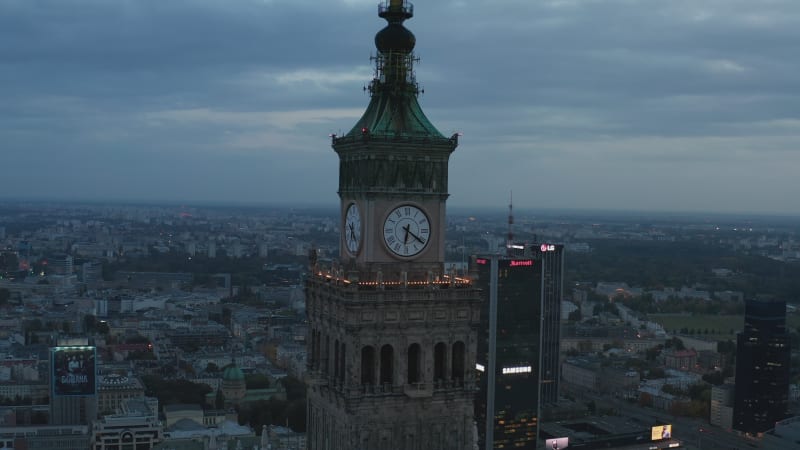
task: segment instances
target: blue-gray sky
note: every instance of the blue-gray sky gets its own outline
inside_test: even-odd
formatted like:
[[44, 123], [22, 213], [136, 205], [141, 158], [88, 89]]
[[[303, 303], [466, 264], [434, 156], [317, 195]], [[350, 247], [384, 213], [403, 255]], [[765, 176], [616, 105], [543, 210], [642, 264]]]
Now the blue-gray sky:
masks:
[[[450, 204], [458, 206], [504, 206], [512, 189], [517, 208], [577, 208], [800, 213], [800, 3], [796, 0], [419, 0], [408, 26], [417, 36], [417, 77], [425, 91], [420, 102], [433, 123], [445, 134], [464, 133], [450, 164]], [[336, 204], [338, 162], [327, 135], [349, 130], [369, 102], [361, 88], [372, 78], [373, 35], [384, 26], [373, 0], [1, 0], [0, 11], [0, 197], [93, 200]]]

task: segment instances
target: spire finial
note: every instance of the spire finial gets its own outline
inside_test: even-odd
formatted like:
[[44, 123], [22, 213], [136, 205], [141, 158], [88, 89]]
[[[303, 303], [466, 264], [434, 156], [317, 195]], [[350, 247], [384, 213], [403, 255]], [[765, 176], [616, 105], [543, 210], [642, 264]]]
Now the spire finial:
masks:
[[390, 23], [400, 23], [409, 18], [413, 17], [413, 4], [404, 0], [390, 0], [379, 4], [379, 16], [385, 19]]

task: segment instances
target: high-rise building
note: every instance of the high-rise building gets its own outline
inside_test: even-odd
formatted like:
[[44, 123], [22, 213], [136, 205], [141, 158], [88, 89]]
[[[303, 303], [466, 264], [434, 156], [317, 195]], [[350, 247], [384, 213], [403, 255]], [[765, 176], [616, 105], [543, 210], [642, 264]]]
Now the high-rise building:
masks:
[[56, 425], [72, 425], [87, 424], [97, 416], [96, 361], [95, 347], [82, 345], [80, 346], [51, 347], [50, 364], [50, 423]]
[[737, 335], [737, 358], [736, 362], [733, 417], [733, 428], [746, 433], [755, 434], [764, 432], [774, 427], [775, 423], [786, 418], [787, 414], [790, 376], [790, 340], [785, 326], [786, 320], [786, 302], [780, 301], [746, 300], [745, 305], [745, 317], [744, 330]]
[[73, 270], [73, 259], [71, 255], [65, 254], [59, 254], [48, 259], [48, 274], [61, 275], [71, 275]]
[[542, 259], [529, 256], [500, 256], [474, 257], [472, 271], [483, 294], [476, 363], [478, 378], [478, 393], [475, 405], [475, 412], [480, 449], [510, 448], [535, 449], [537, 442], [541, 393], [540, 370], [542, 366], [543, 270]]
[[101, 262], [95, 261], [83, 263], [81, 267], [81, 275], [82, 281], [86, 284], [90, 286], [94, 286], [103, 282], [103, 267]]
[[542, 304], [541, 340], [541, 367], [540, 371], [541, 389], [540, 401], [544, 404], [554, 404], [558, 402], [560, 379], [561, 304], [563, 297], [564, 245], [554, 244], [536, 244], [530, 247], [531, 255], [535, 260], [539, 260], [542, 270], [541, 276], [542, 282], [541, 300]]
[[367, 88], [372, 98], [364, 114], [346, 135], [332, 137], [332, 146], [339, 157], [340, 235], [339, 258], [325, 268], [310, 251], [311, 274], [306, 283], [306, 302], [309, 321], [308, 354], [308, 446], [309, 450], [398, 449], [464, 450], [474, 447], [474, 409], [476, 332], [479, 318], [480, 295], [470, 282], [444, 270], [448, 160], [458, 143], [458, 136], [445, 137], [428, 121], [417, 100], [419, 90], [413, 69], [415, 37], [402, 23], [413, 16], [413, 5], [402, 0], [393, 0], [380, 4], [377, 13], [389, 23], [376, 36], [375, 76]]

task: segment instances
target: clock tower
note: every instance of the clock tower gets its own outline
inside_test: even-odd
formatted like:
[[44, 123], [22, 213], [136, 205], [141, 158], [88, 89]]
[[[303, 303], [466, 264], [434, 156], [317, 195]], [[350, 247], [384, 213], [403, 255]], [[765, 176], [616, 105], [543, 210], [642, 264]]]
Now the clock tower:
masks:
[[308, 351], [308, 447], [312, 450], [394, 450], [470, 450], [474, 442], [473, 396], [475, 389], [476, 330], [479, 324], [480, 295], [470, 282], [444, 267], [448, 160], [458, 143], [458, 136], [444, 137], [425, 116], [417, 100], [419, 90], [413, 69], [415, 37], [402, 23], [413, 16], [413, 5], [403, 0], [390, 0], [379, 5], [378, 15], [389, 23], [376, 34], [375, 76], [368, 86], [371, 99], [366, 111], [351, 130], [343, 136], [332, 136], [332, 147], [339, 157], [340, 235], [340, 259], [325, 268], [311, 254], [311, 272], [305, 289], [309, 326]]

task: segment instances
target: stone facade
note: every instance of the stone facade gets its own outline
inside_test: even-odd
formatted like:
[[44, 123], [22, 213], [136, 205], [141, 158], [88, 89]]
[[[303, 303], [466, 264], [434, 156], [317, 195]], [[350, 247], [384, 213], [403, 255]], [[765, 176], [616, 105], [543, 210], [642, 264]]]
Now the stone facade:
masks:
[[310, 377], [308, 423], [310, 449], [393, 448], [462, 449], [471, 447], [473, 433], [473, 405], [476, 338], [474, 331], [479, 319], [479, 293], [468, 284], [457, 287], [431, 286], [393, 290], [367, 290], [355, 284], [320, 276], [309, 279], [307, 298], [309, 318], [312, 324], [309, 352], [309, 371]]

